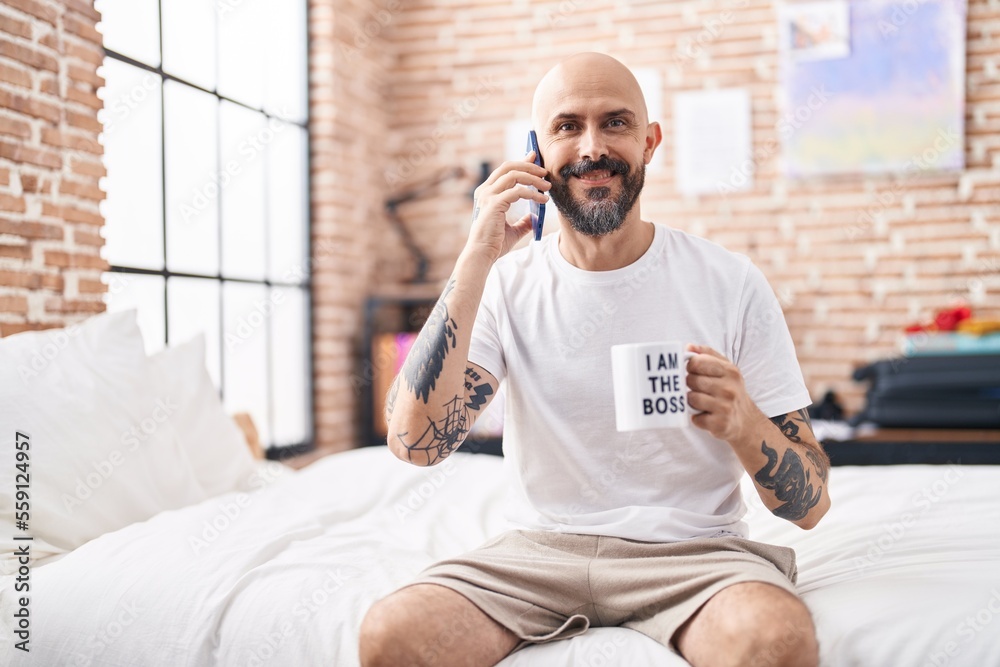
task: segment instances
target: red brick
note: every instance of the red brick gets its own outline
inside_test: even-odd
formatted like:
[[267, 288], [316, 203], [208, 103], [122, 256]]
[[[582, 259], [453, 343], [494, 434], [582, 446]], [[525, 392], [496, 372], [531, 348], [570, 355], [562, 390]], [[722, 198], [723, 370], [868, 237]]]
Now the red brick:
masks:
[[47, 312], [68, 313], [97, 313], [104, 312], [105, 308], [105, 304], [99, 300], [68, 300], [58, 297], [45, 300], [45, 309]]
[[[37, 182], [33, 185], [34, 189], [30, 192], [45, 195], [51, 195], [53, 192], [53, 182], [52, 178], [38, 177]], [[22, 180], [24, 177], [22, 174]]]
[[94, 21], [85, 19], [71, 13], [64, 14], [62, 25], [68, 33], [76, 35], [88, 41], [98, 44], [102, 43], [103, 37], [101, 33], [96, 30]]
[[97, 95], [95, 90], [82, 90], [72, 85], [67, 88], [66, 98], [71, 101], [87, 106], [95, 110], [103, 109], [104, 103]]
[[34, 148], [18, 144], [14, 144], [0, 140], [0, 157], [6, 158], [16, 162], [21, 162], [33, 164], [44, 167], [58, 169], [62, 167], [62, 158], [58, 152]]
[[82, 294], [104, 294], [107, 290], [107, 286], [101, 280], [94, 280], [83, 278], [78, 279], [78, 291]]
[[27, 244], [23, 245], [18, 245], [0, 244], [0, 257], [4, 257], [25, 260], [31, 260], [31, 249]]
[[91, 131], [95, 133], [100, 133], [103, 129], [103, 125], [96, 119], [96, 114], [85, 114], [74, 111], [66, 110], [65, 113], [67, 121], [70, 126]]
[[22, 314], [27, 314], [28, 310], [28, 305], [27, 298], [23, 296], [0, 295], [0, 312]]
[[83, 223], [99, 226], [103, 225], [104, 221], [102, 216], [97, 212], [83, 210], [69, 205], [61, 206], [55, 205], [48, 202], [43, 202], [42, 207], [42, 217], [56, 218], [65, 221]]
[[0, 166], [0, 185], [9, 185], [10, 179], [10, 170]]
[[65, 7], [71, 11], [79, 14], [86, 19], [88, 19], [94, 24], [101, 20], [101, 14], [94, 8], [93, 3], [85, 0], [64, 0]]
[[0, 15], [0, 31], [23, 38], [28, 40], [32, 40], [32, 31], [30, 23], [5, 15]]
[[22, 322], [0, 322], [0, 337], [3, 337], [27, 331], [38, 331], [59, 328], [65, 325], [58, 323]]
[[[26, 208], [25, 202], [23, 197], [0, 193], [0, 211], [8, 212], [21, 213], [25, 212]], [[0, 219], [0, 225], [2, 225], [2, 219]]]
[[67, 66], [68, 77], [71, 81], [88, 83], [95, 88], [99, 88], [105, 85], [105, 79], [96, 72], [96, 68], [90, 67], [84, 67], [68, 61]]
[[59, 86], [59, 82], [55, 76], [40, 76], [39, 83], [39, 91], [40, 93], [54, 97], [62, 97]]
[[54, 128], [43, 128], [41, 134], [41, 139], [42, 143], [52, 146], [81, 151], [97, 155], [103, 155], [103, 148], [94, 135], [88, 135], [59, 130]]
[[0, 56], [7, 57], [25, 64], [33, 68], [46, 70], [54, 72], [58, 72], [58, 61], [53, 57], [32, 46], [25, 45], [6, 40], [0, 40]]
[[60, 183], [59, 190], [61, 194], [74, 196], [93, 201], [103, 201], [106, 197], [106, 193], [98, 187], [96, 181], [77, 182], [64, 177]]
[[78, 253], [72, 253], [61, 251], [45, 251], [44, 256], [45, 264], [51, 266], [62, 268], [82, 268], [103, 270], [107, 270], [109, 267], [108, 263], [97, 255]]
[[64, 229], [60, 226], [30, 221], [26, 221], [22, 222], [9, 220], [5, 218], [0, 218], [0, 233], [9, 234], [28, 239], [40, 239], [61, 240], [64, 236]]
[[98, 178], [105, 177], [107, 174], [106, 169], [101, 161], [90, 161], [78, 156], [71, 160], [71, 172], [76, 175], [91, 176]]
[[78, 223], [83, 223], [100, 227], [105, 223], [104, 218], [99, 212], [80, 209], [73, 206], [63, 206], [63, 216], [66, 221]]
[[50, 5], [54, 3], [45, 3], [34, 0], [4, 0], [5, 5], [21, 11], [34, 17], [42, 20], [50, 24], [55, 24], [58, 14]]
[[12, 136], [27, 139], [31, 137], [31, 126], [26, 122], [5, 116], [0, 116], [0, 134]]
[[22, 189], [25, 193], [34, 193], [38, 192], [39, 186], [38, 176], [31, 174], [21, 174], [20, 178]]
[[0, 270], [0, 285], [11, 287], [25, 288], [31, 290], [41, 290], [45, 289], [62, 292], [64, 286], [64, 281], [61, 276], [53, 274], [47, 274], [24, 271], [26, 272], [4, 270]]
[[41, 118], [56, 123], [60, 120], [60, 112], [59, 107], [36, 98], [0, 89], [0, 107], [5, 108], [38, 118]]
[[58, 292], [63, 292], [65, 288], [65, 281], [62, 275], [58, 274], [51, 274], [47, 273], [45, 274], [40, 274], [42, 277], [42, 289]]
[[98, 234], [93, 232], [87, 231], [82, 228], [75, 228], [73, 232], [73, 239], [76, 244], [81, 245], [100, 247], [104, 245], [105, 239]]
[[61, 37], [60, 33], [53, 30], [41, 36], [38, 40], [39, 44], [48, 48], [54, 51], [61, 56], [64, 54], [65, 48], [65, 42]]
[[90, 63], [96, 67], [102, 64], [104, 56], [103, 51], [99, 44], [87, 45], [82, 42], [65, 40], [65, 54], [71, 58], [78, 59]]

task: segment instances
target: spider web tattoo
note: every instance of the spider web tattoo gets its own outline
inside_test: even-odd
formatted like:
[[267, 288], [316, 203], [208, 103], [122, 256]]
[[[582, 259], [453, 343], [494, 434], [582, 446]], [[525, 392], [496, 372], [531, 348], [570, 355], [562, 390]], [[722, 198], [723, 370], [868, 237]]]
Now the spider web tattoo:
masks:
[[450, 455], [464, 440], [469, 430], [469, 406], [457, 395], [443, 406], [447, 411], [446, 416], [438, 421], [428, 418], [428, 425], [421, 435], [410, 441], [408, 432], [399, 434], [398, 438], [408, 452], [409, 461], [425, 467], [434, 465]]
[[465, 387], [468, 392], [464, 400], [457, 395], [443, 406], [447, 411], [445, 417], [436, 421], [428, 417], [428, 426], [415, 440], [409, 441], [409, 433], [402, 433], [397, 436], [407, 451], [409, 460], [419, 465], [434, 465], [448, 456], [463, 443], [473, 423], [471, 414], [473, 410], [478, 412], [493, 393], [493, 389], [487, 381], [474, 386], [473, 382], [483, 379], [471, 367], [467, 367]]

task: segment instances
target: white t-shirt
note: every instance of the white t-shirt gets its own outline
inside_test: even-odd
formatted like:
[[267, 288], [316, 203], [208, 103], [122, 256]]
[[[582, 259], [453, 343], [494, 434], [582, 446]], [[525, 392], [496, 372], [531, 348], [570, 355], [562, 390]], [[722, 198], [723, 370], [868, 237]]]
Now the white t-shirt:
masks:
[[762, 273], [746, 258], [712, 242], [657, 224], [653, 241], [643, 256], [626, 268], [591, 273], [571, 265], [558, 250], [558, 233], [499, 259], [489, 275], [473, 332], [469, 359], [506, 383], [503, 446], [509, 485], [507, 516], [509, 527], [614, 536], [652, 542], [676, 541], [730, 532], [746, 537], [745, 508], [738, 484], [745, 471], [729, 444], [696, 427], [620, 433], [616, 431], [610, 349], [612, 345], [673, 340], [708, 345], [737, 363], [751, 398], [768, 418], [794, 411], [811, 403], [780, 306]]

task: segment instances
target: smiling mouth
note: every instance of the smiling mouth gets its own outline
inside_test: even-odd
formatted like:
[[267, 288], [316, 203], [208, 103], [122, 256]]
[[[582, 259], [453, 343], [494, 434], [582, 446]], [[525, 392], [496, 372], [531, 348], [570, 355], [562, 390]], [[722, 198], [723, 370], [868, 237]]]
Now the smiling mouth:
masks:
[[589, 185], [603, 185], [610, 181], [616, 174], [616, 173], [610, 170], [594, 170], [575, 176], [580, 180]]

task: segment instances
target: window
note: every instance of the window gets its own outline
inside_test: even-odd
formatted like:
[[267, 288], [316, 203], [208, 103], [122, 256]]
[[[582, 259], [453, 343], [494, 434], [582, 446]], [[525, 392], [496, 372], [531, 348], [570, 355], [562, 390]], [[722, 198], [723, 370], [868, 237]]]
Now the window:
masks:
[[104, 203], [109, 311], [136, 307], [149, 353], [204, 332], [208, 367], [229, 412], [249, 411], [268, 447], [309, 448], [313, 438], [309, 250], [306, 0], [97, 0], [105, 46], [102, 124], [106, 171]]

